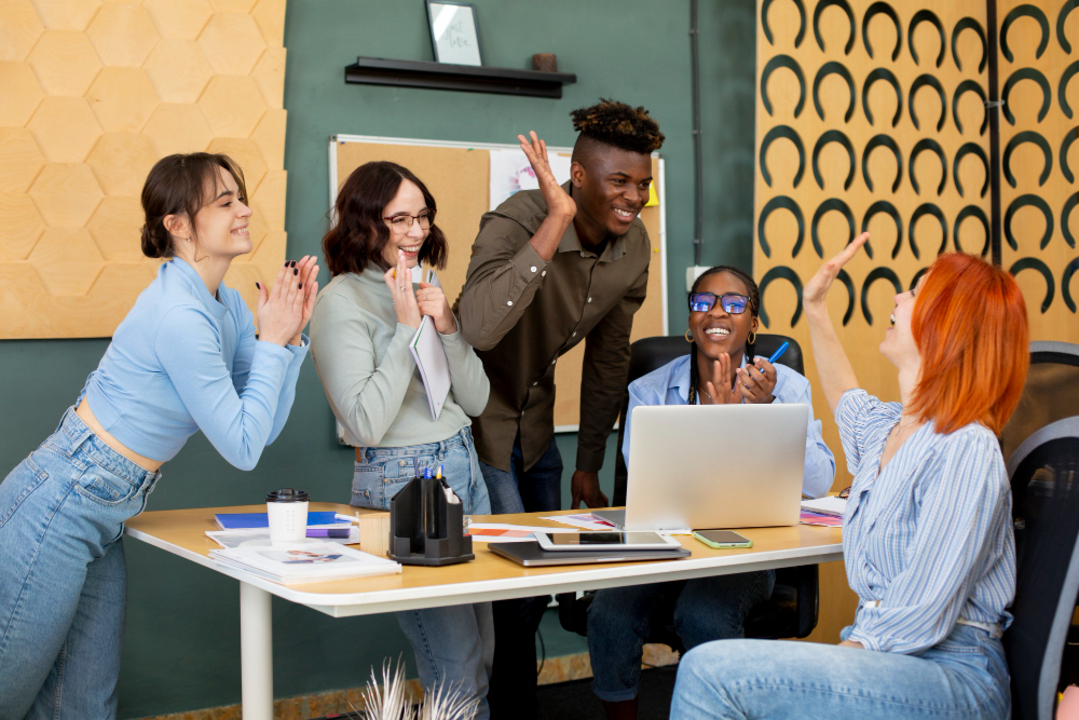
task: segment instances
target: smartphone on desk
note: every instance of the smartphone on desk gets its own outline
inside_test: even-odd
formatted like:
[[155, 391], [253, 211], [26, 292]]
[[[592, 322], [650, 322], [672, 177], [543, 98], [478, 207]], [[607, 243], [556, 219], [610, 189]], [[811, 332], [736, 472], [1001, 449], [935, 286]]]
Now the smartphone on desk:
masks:
[[750, 548], [753, 544], [751, 540], [735, 532], [728, 530], [701, 530], [693, 532], [693, 536], [698, 540], [712, 548], [718, 549], [727, 548]]

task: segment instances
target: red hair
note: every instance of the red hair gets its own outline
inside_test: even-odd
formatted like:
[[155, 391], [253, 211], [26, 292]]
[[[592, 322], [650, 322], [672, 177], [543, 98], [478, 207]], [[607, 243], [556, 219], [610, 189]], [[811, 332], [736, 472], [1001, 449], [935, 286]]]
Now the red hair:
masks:
[[1029, 331], [1024, 299], [1014, 277], [974, 255], [945, 253], [935, 261], [915, 299], [911, 324], [912, 334], [921, 356], [921, 376], [910, 401], [910, 410], [923, 419], [933, 421], [938, 432], [950, 433], [974, 421], [980, 422], [998, 435], [1019, 401], [1029, 364]]

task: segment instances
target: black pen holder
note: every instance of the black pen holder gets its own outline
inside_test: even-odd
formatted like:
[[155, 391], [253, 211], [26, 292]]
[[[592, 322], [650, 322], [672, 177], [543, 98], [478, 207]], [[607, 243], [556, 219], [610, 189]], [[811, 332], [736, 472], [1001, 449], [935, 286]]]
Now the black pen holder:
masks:
[[[449, 565], [474, 559], [471, 537], [464, 534], [463, 504], [444, 479], [415, 477], [390, 500], [390, 541], [387, 555], [399, 563], [434, 566]], [[457, 501], [451, 502], [450, 497]]]

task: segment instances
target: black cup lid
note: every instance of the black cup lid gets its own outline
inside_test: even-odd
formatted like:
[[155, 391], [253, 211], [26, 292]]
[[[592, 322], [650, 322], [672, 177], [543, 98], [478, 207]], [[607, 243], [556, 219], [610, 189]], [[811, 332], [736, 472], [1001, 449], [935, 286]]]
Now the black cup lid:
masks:
[[296, 490], [292, 488], [284, 488], [267, 493], [266, 498], [266, 502], [309, 502], [309, 496], [307, 492], [300, 490]]

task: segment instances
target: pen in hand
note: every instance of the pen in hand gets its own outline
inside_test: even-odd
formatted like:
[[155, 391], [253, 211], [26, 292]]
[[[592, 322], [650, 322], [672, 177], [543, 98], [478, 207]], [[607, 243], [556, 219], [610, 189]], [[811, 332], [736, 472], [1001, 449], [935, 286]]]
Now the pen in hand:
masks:
[[784, 341], [774, 353], [767, 360], [769, 364], [774, 364], [787, 350], [789, 346], [788, 342]]

